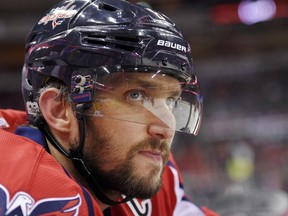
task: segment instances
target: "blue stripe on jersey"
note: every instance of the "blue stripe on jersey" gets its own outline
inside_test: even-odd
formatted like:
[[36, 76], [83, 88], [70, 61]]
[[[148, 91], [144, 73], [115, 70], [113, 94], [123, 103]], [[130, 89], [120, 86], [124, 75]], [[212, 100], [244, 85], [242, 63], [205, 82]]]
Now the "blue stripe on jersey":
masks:
[[81, 187], [86, 201], [88, 209], [89, 214], [87, 215], [92, 216], [96, 215], [94, 214], [94, 210], [92, 201], [92, 197], [91, 196], [88, 192], [84, 187]]
[[169, 160], [167, 163], [167, 165], [172, 167], [175, 168], [175, 167], [171, 161]]
[[46, 149], [47, 152], [48, 150], [48, 146], [45, 138], [43, 134], [37, 129], [31, 127], [25, 126], [21, 126], [16, 129], [15, 134], [28, 138], [39, 144]]
[[65, 173], [68, 177], [72, 179], [71, 174], [61, 165]]

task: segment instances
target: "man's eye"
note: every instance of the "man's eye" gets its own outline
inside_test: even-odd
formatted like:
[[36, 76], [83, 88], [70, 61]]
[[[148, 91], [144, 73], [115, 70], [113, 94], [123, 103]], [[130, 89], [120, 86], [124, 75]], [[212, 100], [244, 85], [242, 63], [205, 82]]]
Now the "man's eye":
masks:
[[144, 93], [138, 90], [135, 90], [131, 91], [127, 94], [127, 98], [130, 100], [135, 101], [143, 101], [145, 98]]

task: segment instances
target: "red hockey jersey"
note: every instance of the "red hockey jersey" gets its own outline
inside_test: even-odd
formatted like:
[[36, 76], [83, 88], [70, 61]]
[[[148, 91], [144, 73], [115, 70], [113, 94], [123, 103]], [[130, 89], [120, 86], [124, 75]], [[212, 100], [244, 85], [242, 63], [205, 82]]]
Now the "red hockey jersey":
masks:
[[[40, 145], [34, 143], [33, 148], [37, 149], [38, 154], [45, 155], [45, 158], [50, 158], [49, 160], [54, 161], [51, 165], [48, 163], [45, 164], [50, 171], [39, 173], [34, 170], [33, 175], [43, 178], [39, 183], [36, 179], [28, 186], [31, 191], [26, 191], [22, 184], [25, 184], [27, 177], [28, 179], [26, 169], [18, 164], [22, 171], [16, 176], [21, 177], [23, 174], [23, 180], [20, 185], [10, 187], [15, 184], [12, 177], [17, 167], [17, 162], [11, 169], [10, 184], [4, 186], [7, 194], [6, 211], [10, 205], [7, 204], [13, 201], [10, 199], [15, 199], [15, 194], [22, 191], [37, 204], [43, 201], [61, 197], [69, 199], [73, 197], [73, 192], [68, 189], [68, 184], [63, 187], [65, 181], [73, 182], [73, 190], [77, 191], [82, 202], [78, 209], [70, 215], [99, 215], [98, 206], [86, 190], [78, 185], [74, 185], [75, 183], [67, 174], [63, 176], [63, 184], [59, 184], [54, 179], [54, 169], [63, 174], [64, 170], [41, 146], [45, 142], [43, 137], [39, 131], [24, 128], [22, 135], [32, 139]], [[178, 170], [177, 166], [171, 153], [170, 158], [163, 175], [163, 185], [157, 195], [150, 199], [144, 200], [134, 199], [126, 203], [108, 208], [104, 211], [104, 215], [111, 216], [178, 216], [217, 216], [219, 215], [206, 208], [201, 209], [192, 203], [185, 194], [183, 187], [183, 182]], [[13, 146], [9, 152], [15, 152], [14, 160], [19, 162], [18, 152], [24, 157], [25, 153], [29, 159], [29, 154], [34, 154], [32, 150], [27, 147], [28, 140], [18, 137], [17, 145], [12, 144], [16, 139], [12, 135], [7, 137], [5, 142], [0, 137], [0, 152], [2, 143], [10, 143], [5, 145], [5, 149], [9, 149], [9, 144]], [[13, 125], [21, 124], [21, 121], [11, 118], [14, 115], [23, 118], [27, 113], [17, 111], [15, 115], [12, 110], [0, 110], [1, 115], [10, 117], [7, 122], [10, 126], [5, 128], [12, 132], [16, 129]], [[0, 192], [3, 181], [1, 176], [5, 173], [5, 167], [10, 167], [8, 163], [2, 166], [2, 158], [0, 158]], [[49, 189], [49, 195], [45, 198], [38, 195], [45, 193], [45, 188]], [[30, 167], [34, 167], [38, 160], [32, 161], [28, 160]], [[5, 206], [0, 200], [0, 216], [1, 216], [1, 205]], [[32, 208], [28, 208], [29, 212], [35, 208], [32, 204]], [[61, 193], [67, 191], [67, 196]], [[20, 146], [24, 145], [27, 149]], [[79, 193], [80, 188], [83, 192]], [[47, 172], [52, 174], [47, 175]], [[18, 182], [20, 180], [14, 179]], [[88, 208], [89, 213], [86, 212]], [[13, 142], [11, 144], [11, 138]], [[54, 191], [54, 185], [56, 186]]]
[[0, 150], [1, 154], [0, 161], [0, 215], [11, 216], [17, 215], [21, 216], [44, 215], [95, 215], [99, 216], [104, 215], [96, 202], [85, 188], [81, 187], [76, 181], [74, 181], [58, 162], [38, 144], [28, 139], [13, 134], [0, 129]]

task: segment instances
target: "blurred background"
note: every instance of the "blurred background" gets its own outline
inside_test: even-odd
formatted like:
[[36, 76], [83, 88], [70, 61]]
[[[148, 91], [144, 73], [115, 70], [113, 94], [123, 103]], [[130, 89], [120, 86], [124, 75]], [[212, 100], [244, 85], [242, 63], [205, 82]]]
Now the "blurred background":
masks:
[[[148, 0], [144, 3], [164, 13], [174, 20], [186, 38], [191, 44], [194, 61], [194, 69], [200, 81], [204, 98], [204, 109], [202, 126], [198, 137], [182, 136], [176, 135], [173, 147], [175, 157], [184, 178], [187, 192], [197, 204], [209, 206], [224, 216], [288, 216], [288, 132], [288, 0], [215, 0], [211, 1], [199, 0]], [[32, 26], [44, 13], [51, 6], [60, 0], [0, 0], [0, 108], [7, 108], [24, 109], [21, 93], [21, 69], [24, 56], [24, 44], [27, 36]]]

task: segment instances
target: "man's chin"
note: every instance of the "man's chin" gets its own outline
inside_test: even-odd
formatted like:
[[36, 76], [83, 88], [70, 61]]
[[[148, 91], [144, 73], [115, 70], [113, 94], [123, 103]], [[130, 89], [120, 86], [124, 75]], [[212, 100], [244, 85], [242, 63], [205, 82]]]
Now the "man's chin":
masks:
[[143, 187], [142, 190], [139, 190], [136, 196], [137, 198], [144, 199], [148, 199], [156, 195], [159, 191], [162, 185], [162, 181], [158, 181], [155, 185], [155, 182], [154, 184], [152, 183], [148, 185], [149, 184], [144, 185], [144, 189]]
[[141, 172], [141, 170], [139, 168], [136, 173], [134, 175], [134, 182], [136, 194], [137, 198], [146, 199], [150, 198], [156, 194], [160, 189], [162, 185], [162, 174], [163, 172], [158, 169], [155, 169], [149, 172], [146, 171], [148, 170]]

